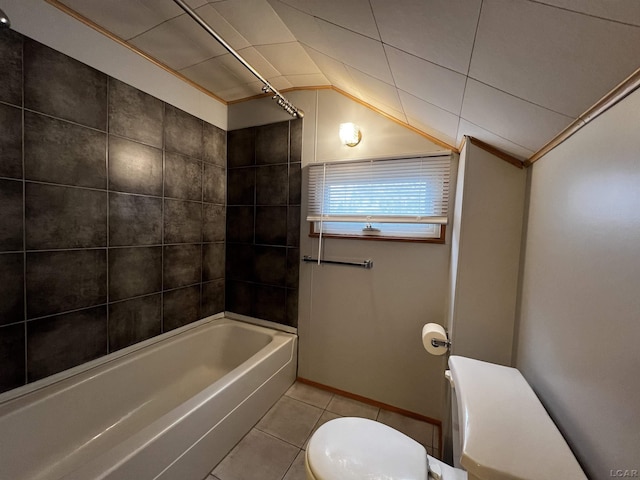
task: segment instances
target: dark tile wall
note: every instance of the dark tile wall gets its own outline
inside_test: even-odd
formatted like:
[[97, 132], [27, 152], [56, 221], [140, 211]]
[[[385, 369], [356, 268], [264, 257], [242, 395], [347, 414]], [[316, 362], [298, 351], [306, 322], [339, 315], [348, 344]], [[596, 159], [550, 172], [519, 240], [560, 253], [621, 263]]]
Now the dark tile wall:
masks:
[[302, 120], [297, 120], [230, 131], [228, 137], [226, 291], [226, 310], [260, 318], [296, 327], [298, 315], [298, 296], [300, 221], [300, 190], [302, 131]]
[[224, 310], [225, 264], [226, 132], [51, 49], [9, 30], [0, 32], [0, 392], [64, 370], [193, 321]]

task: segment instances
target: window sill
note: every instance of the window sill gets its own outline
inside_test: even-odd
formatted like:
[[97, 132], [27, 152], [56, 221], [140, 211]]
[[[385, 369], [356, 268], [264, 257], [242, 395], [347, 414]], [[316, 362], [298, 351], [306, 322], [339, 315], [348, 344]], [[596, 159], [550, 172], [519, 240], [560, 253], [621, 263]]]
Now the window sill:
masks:
[[[428, 238], [406, 237], [378, 236], [380, 235], [344, 235], [323, 233], [322, 238], [348, 239], [353, 240], [382, 241], [413, 243], [420, 243], [443, 244], [445, 243], [446, 233], [446, 226], [442, 224], [440, 231], [440, 236]], [[313, 224], [310, 224], [309, 238], [319, 238], [319, 233], [315, 232], [313, 228]]]

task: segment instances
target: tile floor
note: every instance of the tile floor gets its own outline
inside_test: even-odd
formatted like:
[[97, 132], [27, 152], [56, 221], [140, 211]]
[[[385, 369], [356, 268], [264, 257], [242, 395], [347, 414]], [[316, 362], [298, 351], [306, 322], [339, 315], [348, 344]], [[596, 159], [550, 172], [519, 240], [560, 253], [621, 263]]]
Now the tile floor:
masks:
[[404, 433], [424, 445], [430, 454], [439, 457], [439, 432], [436, 426], [325, 391], [296, 381], [290, 388], [253, 428], [215, 468], [205, 480], [305, 480], [304, 452], [309, 438], [314, 431], [325, 422], [343, 416], [355, 416], [373, 419], [388, 425]]

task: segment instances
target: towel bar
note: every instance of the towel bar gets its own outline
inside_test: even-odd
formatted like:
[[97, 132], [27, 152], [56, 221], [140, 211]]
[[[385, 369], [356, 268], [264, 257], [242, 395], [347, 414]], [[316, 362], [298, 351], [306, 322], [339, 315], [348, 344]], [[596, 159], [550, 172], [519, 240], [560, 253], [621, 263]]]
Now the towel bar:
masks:
[[[373, 262], [370, 258], [361, 262], [351, 262], [343, 261], [325, 260], [321, 259], [319, 263], [324, 264], [329, 264], [351, 266], [355, 266], [364, 268], [369, 269], [373, 268]], [[307, 255], [302, 257], [304, 262], [313, 262], [318, 263], [318, 259], [314, 259]]]

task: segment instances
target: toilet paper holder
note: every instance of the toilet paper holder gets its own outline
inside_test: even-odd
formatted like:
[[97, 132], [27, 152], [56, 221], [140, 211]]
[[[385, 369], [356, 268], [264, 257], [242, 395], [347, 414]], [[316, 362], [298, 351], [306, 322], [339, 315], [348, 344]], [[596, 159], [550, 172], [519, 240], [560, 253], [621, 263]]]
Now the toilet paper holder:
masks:
[[449, 338], [448, 332], [446, 330], [443, 326], [437, 323], [426, 323], [422, 329], [422, 342], [425, 349], [429, 354], [436, 355], [443, 355], [450, 351], [452, 343]]
[[431, 345], [434, 347], [443, 347], [450, 348], [452, 344], [450, 340], [443, 340], [432, 338], [431, 341]]

